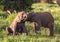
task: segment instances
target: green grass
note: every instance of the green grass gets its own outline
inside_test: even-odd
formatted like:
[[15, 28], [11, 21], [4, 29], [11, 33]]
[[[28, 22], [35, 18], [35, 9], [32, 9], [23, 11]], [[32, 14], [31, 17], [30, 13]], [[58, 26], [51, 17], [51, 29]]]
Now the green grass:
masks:
[[24, 35], [25, 34], [14, 36], [16, 37], [11, 36], [7, 36], [5, 30], [6, 26], [9, 26], [17, 14], [6, 15], [8, 14], [4, 13], [6, 12], [0, 11], [0, 42], [60, 42], [60, 7], [56, 4], [46, 4], [34, 3], [36, 4], [32, 4], [31, 8], [34, 9], [30, 11], [39, 12], [50, 12], [54, 18], [54, 33], [55, 37], [49, 37], [45, 36], [49, 33], [48, 32], [47, 30], [49, 29], [41, 28], [41, 34], [40, 31], [37, 35], [34, 31], [34, 28], [32, 27], [32, 23], [28, 22], [26, 22], [26, 26], [28, 30], [28, 36]]

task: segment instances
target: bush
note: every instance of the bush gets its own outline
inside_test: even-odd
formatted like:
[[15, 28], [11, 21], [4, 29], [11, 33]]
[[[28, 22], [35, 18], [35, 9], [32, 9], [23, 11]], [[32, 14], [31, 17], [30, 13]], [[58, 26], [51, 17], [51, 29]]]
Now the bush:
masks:
[[17, 14], [12, 14], [8, 16], [5, 21], [9, 23], [8, 25], [10, 25], [12, 21], [13, 21]]
[[[2, 14], [1, 17], [3, 16], [4, 17], [0, 19], [0, 23], [1, 21], [0, 26], [0, 31], [5, 30], [7, 25], [8, 26], [9, 26], [17, 14], [12, 14], [6, 17], [6, 15], [4, 14]], [[5, 17], [7, 18], [4, 18]]]
[[[6, 15], [4, 14], [0, 16], [3, 17], [3, 18], [0, 18], [0, 22], [2, 22], [0, 23], [0, 42], [60, 42], [60, 38], [59, 37], [60, 36], [60, 7], [55, 4], [40, 4], [40, 3], [34, 4], [30, 7], [33, 8], [33, 10], [30, 10], [35, 12], [50, 12], [54, 18], [54, 35], [55, 35], [55, 37], [47, 37], [45, 35], [47, 35], [47, 33], [46, 32], [49, 32], [47, 30], [45, 30], [45, 28], [41, 28], [41, 34], [39, 33], [38, 34], [35, 34], [35, 31], [34, 30], [35, 28], [32, 27], [32, 23], [29, 22], [26, 22], [26, 26], [28, 30], [28, 36], [26, 36], [22, 34], [22, 35], [18, 35], [13, 37], [12, 36], [6, 36], [5, 34], [6, 34], [5, 29], [6, 26], [9, 26], [17, 14], [12, 14], [8, 16], [8, 14], [6, 18], [4, 18]], [[0, 11], [1, 12], [1, 14], [3, 13], [3, 12]], [[3, 30], [4, 30], [4, 31]], [[5, 32], [5, 33], [4, 32]], [[42, 35], [41, 35], [42, 34]]]
[[[33, 2], [32, 0], [16, 0], [18, 1], [14, 0], [15, 3], [11, 4], [13, 3], [10, 3], [10, 0], [9, 1], [7, 0], [2, 0], [0, 1], [1, 3], [0, 4], [4, 6], [3, 7], [8, 8], [6, 9], [10, 8], [9, 9], [13, 9], [17, 11], [23, 11], [21, 10], [26, 11], [27, 11], [31, 10], [31, 6]], [[12, 8], [11, 7], [12, 5]], [[3, 9], [4, 9], [5, 8], [3, 8]]]
[[0, 11], [0, 18], [6, 19], [8, 15], [6, 12]]

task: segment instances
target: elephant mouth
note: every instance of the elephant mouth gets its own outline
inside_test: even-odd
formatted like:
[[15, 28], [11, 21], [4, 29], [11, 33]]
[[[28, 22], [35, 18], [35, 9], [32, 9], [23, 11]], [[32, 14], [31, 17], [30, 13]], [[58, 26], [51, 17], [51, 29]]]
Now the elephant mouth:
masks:
[[27, 20], [21, 20], [21, 23], [23, 23]]

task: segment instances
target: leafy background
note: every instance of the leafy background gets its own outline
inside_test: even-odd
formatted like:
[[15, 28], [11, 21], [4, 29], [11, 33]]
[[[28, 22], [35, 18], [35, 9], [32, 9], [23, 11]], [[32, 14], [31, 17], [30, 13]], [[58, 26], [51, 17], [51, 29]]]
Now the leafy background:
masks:
[[[10, 36], [7, 36], [6, 33], [6, 29], [5, 31], [6, 26], [9, 26], [17, 14], [18, 13], [14, 14], [16, 13], [11, 13], [13, 14], [9, 15], [4, 11], [3, 12], [3, 7], [5, 6], [1, 5], [0, 6], [0, 42], [60, 42], [60, 7], [56, 4], [45, 4], [37, 3], [33, 3], [30, 7], [32, 7], [30, 8], [26, 10], [29, 10], [30, 9], [30, 10], [30, 11], [39, 12], [50, 12], [51, 14], [54, 18], [54, 33], [55, 37], [47, 37], [49, 34], [49, 29], [46, 28], [46, 29], [42, 27], [41, 26], [41, 31], [37, 34], [35, 34], [34, 29], [32, 26], [32, 23], [28, 22], [26, 22], [26, 26], [28, 30], [28, 36], [27, 36], [24, 34], [21, 35], [21, 34], [14, 37]], [[33, 9], [31, 10], [31, 8]], [[41, 33], [40, 34], [40, 32], [41, 32]], [[47, 35], [47, 36], [46, 37], [46, 35]]]

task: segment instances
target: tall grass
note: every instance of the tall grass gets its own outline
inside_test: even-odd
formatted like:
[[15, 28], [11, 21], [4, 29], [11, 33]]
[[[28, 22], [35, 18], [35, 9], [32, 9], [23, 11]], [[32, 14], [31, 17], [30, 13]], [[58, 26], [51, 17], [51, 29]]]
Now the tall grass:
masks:
[[48, 29], [42, 28], [41, 29], [41, 34], [40, 31], [37, 35], [34, 31], [34, 28], [32, 27], [32, 23], [28, 22], [26, 22], [26, 26], [28, 30], [28, 36], [27, 36], [24, 34], [21, 35], [21, 34], [14, 37], [12, 36], [7, 36], [5, 30], [6, 26], [9, 26], [17, 14], [15, 14], [7, 15], [6, 13], [2, 12], [0, 12], [0, 42], [60, 42], [60, 7], [56, 4], [42, 4], [38, 3], [36, 4], [32, 4], [31, 8], [32, 8], [34, 9], [30, 11], [39, 12], [50, 12], [54, 18], [54, 33], [55, 37], [49, 37], [45, 36], [48, 35], [47, 31], [48, 33]]

